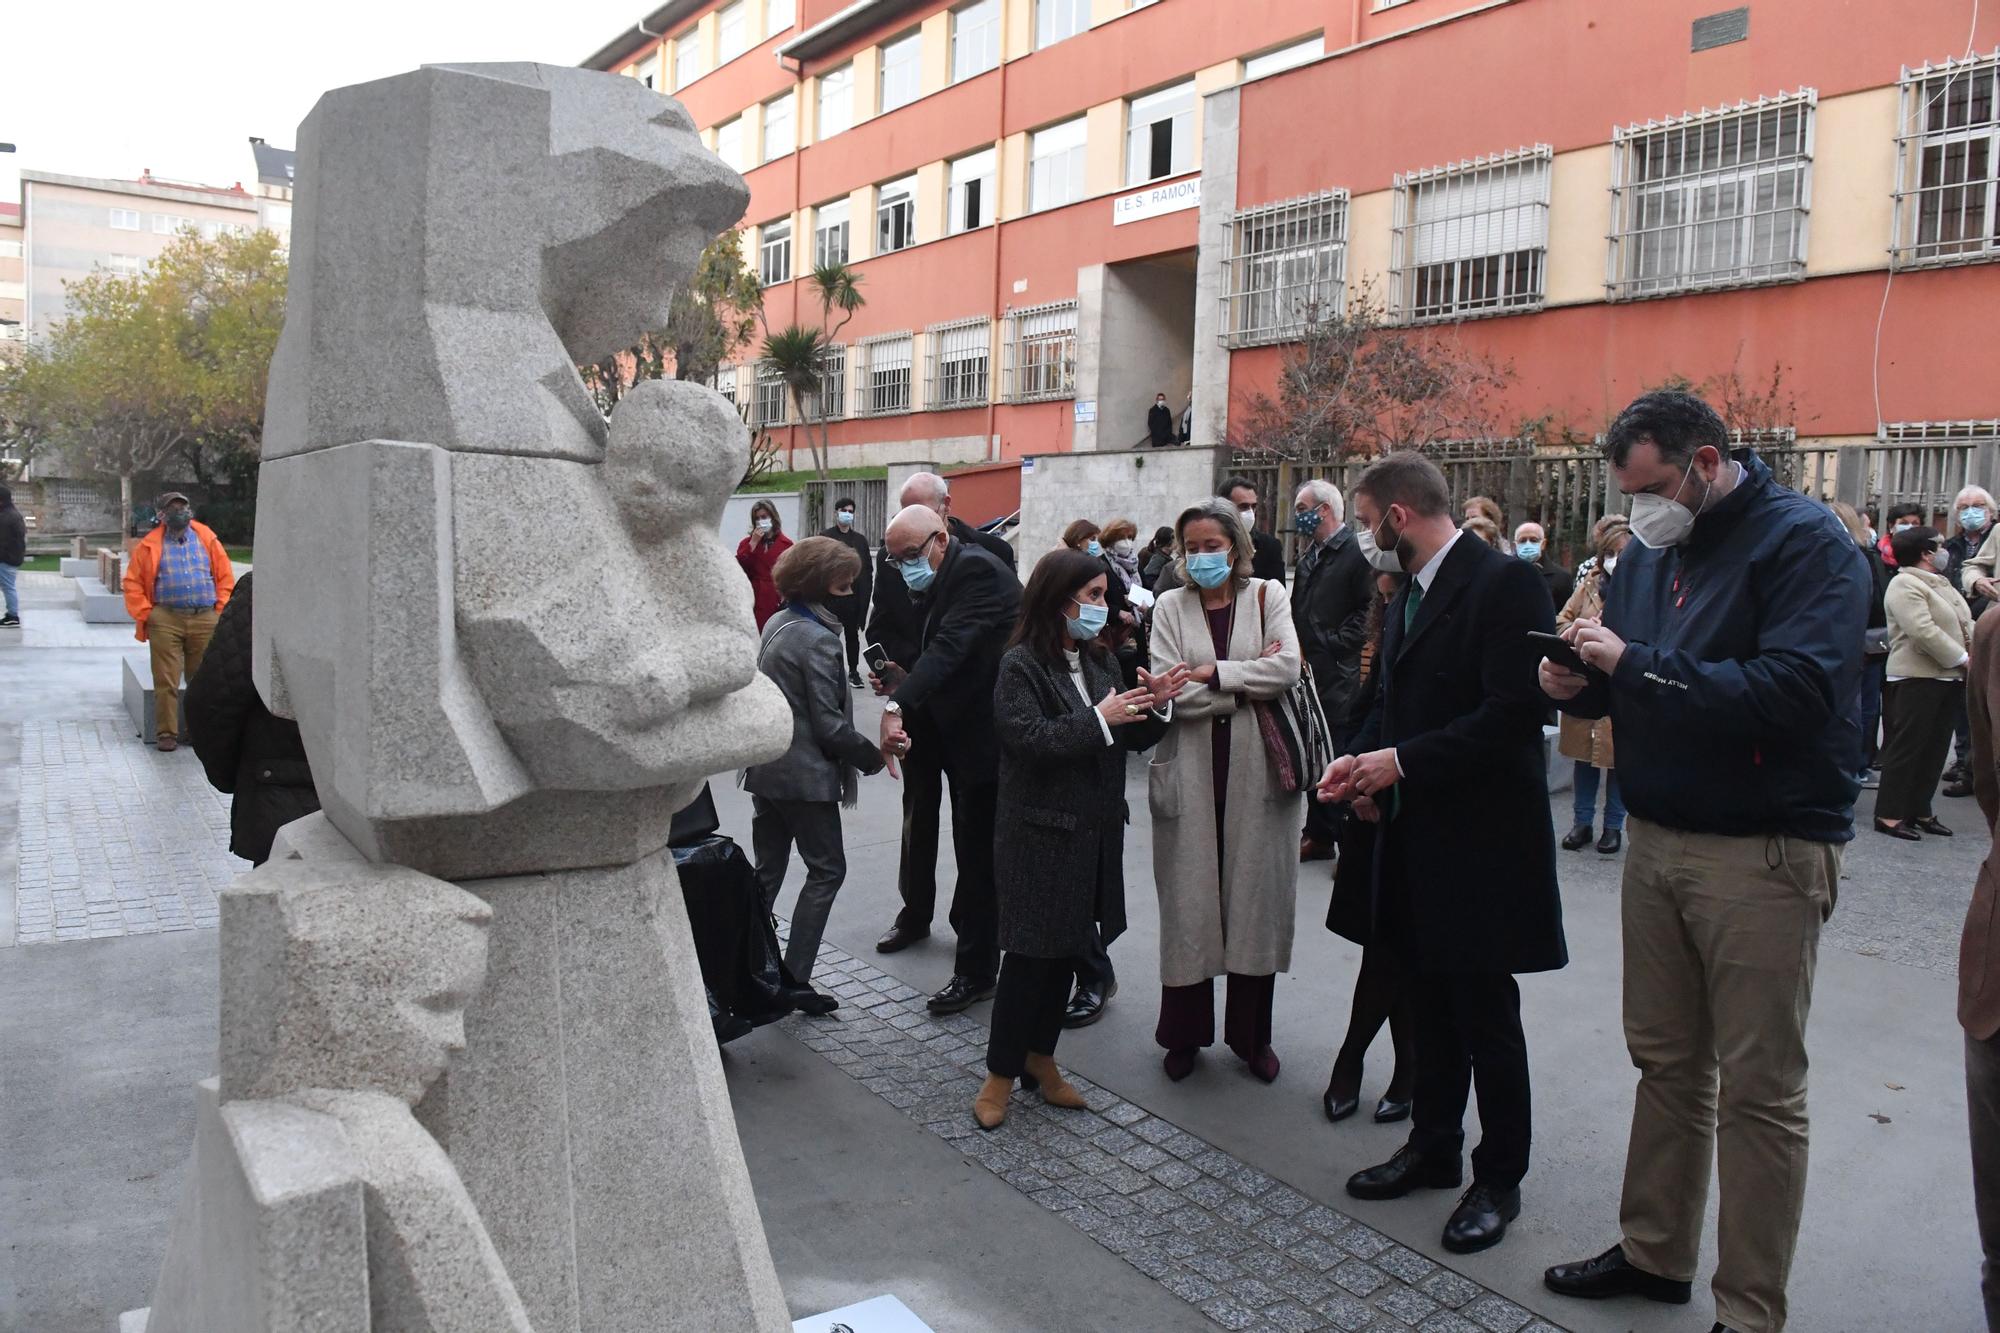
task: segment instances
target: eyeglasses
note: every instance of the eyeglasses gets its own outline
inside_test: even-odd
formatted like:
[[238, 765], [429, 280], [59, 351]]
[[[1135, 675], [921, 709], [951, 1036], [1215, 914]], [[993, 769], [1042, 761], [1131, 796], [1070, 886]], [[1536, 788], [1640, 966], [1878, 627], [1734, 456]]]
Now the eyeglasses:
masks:
[[893, 559], [904, 562], [916, 559], [923, 555], [931, 541], [945, 534], [938, 532], [933, 532], [913, 547], [899, 553], [894, 551], [890, 553]]

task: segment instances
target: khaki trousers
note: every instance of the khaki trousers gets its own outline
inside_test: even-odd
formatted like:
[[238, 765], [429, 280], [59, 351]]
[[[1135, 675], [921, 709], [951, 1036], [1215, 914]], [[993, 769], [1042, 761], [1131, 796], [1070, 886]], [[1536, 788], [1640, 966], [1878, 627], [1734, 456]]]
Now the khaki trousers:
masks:
[[155, 723], [158, 736], [179, 736], [178, 695], [183, 676], [190, 681], [198, 671], [213, 634], [218, 618], [216, 610], [184, 611], [155, 606], [148, 617], [148, 638], [155, 693]]
[[1680, 1281], [1694, 1278], [1713, 1159], [1720, 1178], [1719, 1261], [1713, 1284], [1717, 1320], [1742, 1333], [1776, 1333], [1786, 1325], [1786, 1288], [1800, 1224], [1808, 1157], [1806, 1029], [1820, 928], [1835, 904], [1842, 847], [1794, 838], [1721, 836], [1674, 831], [1636, 818], [1631, 821], [1622, 895], [1625, 1031], [1630, 1055], [1640, 1071], [1621, 1204], [1622, 1241], [1628, 1261], [1644, 1271]]

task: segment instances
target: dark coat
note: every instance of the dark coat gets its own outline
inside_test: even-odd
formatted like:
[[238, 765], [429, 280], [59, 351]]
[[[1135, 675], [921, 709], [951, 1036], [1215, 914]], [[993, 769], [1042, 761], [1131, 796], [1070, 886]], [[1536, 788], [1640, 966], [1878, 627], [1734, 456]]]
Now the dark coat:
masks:
[[907, 676], [889, 696], [905, 710], [906, 726], [943, 746], [946, 770], [972, 784], [994, 781], [1000, 753], [994, 731], [994, 684], [1002, 655], [1018, 616], [1022, 588], [1013, 571], [983, 549], [952, 540], [932, 584], [920, 600], [919, 648]]
[[19, 566], [26, 562], [26, 528], [24, 516], [12, 501], [0, 505], [0, 564]]
[[1636, 542], [1624, 549], [1602, 621], [1628, 645], [1611, 679], [1599, 678], [1559, 709], [1574, 716], [1613, 719], [1621, 794], [1632, 815], [1670, 828], [1729, 836], [1782, 835], [1823, 842], [1849, 841], [1863, 751], [1859, 720], [1862, 659], [1871, 588], [1869, 569], [1844, 525], [1820, 503], [1778, 484], [1755, 453], [1745, 453], [1743, 480], [1700, 518], [1681, 545], [1656, 551]]
[[[1001, 749], [995, 835], [995, 873], [999, 918], [999, 945], [1006, 951], [1039, 958], [1066, 959], [1088, 951], [1090, 926], [1096, 922], [1107, 945], [1126, 929], [1122, 858], [1128, 811], [1124, 797], [1126, 753], [1148, 749], [1165, 734], [1167, 723], [1154, 718], [1111, 729], [1109, 745], [1094, 709], [1080, 697], [1065, 664], [1052, 665], [1022, 644], [1008, 650], [1001, 660], [994, 696], [994, 722]], [[1124, 686], [1109, 654], [1087, 650], [1081, 658], [1085, 687], [1093, 700]]]
[[1534, 564], [1535, 569], [1544, 579], [1554, 608], [1559, 610], [1568, 602], [1574, 590], [1575, 578], [1570, 571], [1556, 565], [1545, 552]]
[[237, 581], [232, 598], [217, 622], [208, 650], [182, 701], [191, 742], [213, 788], [232, 794], [230, 851], [258, 865], [268, 860], [276, 830], [321, 808], [297, 723], [269, 713], [255, 689], [252, 677], [252, 573]]
[[1410, 964], [1416, 973], [1525, 973], [1558, 969], [1567, 963], [1546, 780], [1542, 720], [1548, 705], [1535, 679], [1540, 653], [1526, 636], [1532, 631], [1552, 632], [1554, 615], [1543, 579], [1529, 564], [1463, 535], [1448, 550], [1408, 634], [1402, 628], [1412, 578], [1385, 610], [1378, 697], [1349, 749], [1354, 754], [1394, 746], [1405, 776], [1393, 792], [1378, 798], [1385, 815], [1372, 861], [1373, 920], [1379, 923], [1392, 895], [1408, 906]]
[[1374, 575], [1351, 529], [1341, 526], [1329, 540], [1315, 543], [1300, 560], [1294, 576], [1292, 608], [1306, 665], [1311, 669], [1315, 689], [1335, 737], [1345, 736], [1345, 720], [1358, 688], [1359, 661], [1374, 589]]
[[[1337, 838], [1338, 854], [1326, 923], [1327, 929], [1365, 948], [1373, 942], [1374, 854], [1379, 824], [1354, 818], [1351, 814], [1341, 819]], [[1337, 738], [1362, 725], [1373, 708], [1378, 689], [1380, 671], [1372, 671], [1358, 682], [1348, 716], [1327, 719]]]
[[1171, 409], [1163, 404], [1155, 404], [1148, 411], [1148, 435], [1151, 444], [1156, 447], [1171, 445], [1175, 440], [1175, 417]]
[[872, 593], [874, 573], [870, 544], [866, 538], [851, 529], [844, 530], [836, 524], [825, 529], [820, 535], [840, 542], [855, 552], [860, 561], [860, 570], [855, 579], [853, 595], [845, 598], [828, 598], [826, 605], [844, 625], [859, 629], [865, 621]]
[[[920, 648], [921, 617], [885, 545], [878, 553], [873, 588], [872, 606], [867, 622], [867, 638], [882, 647], [890, 660], [907, 669], [912, 667]], [[1016, 568], [1016, 554], [1011, 544], [994, 535], [980, 531], [954, 517], [946, 519], [949, 535], [957, 541], [983, 549], [1003, 563], [1010, 572]]]
[[1275, 536], [1253, 529], [1251, 534], [1253, 549], [1253, 577], [1284, 583], [1286, 568], [1283, 543]]

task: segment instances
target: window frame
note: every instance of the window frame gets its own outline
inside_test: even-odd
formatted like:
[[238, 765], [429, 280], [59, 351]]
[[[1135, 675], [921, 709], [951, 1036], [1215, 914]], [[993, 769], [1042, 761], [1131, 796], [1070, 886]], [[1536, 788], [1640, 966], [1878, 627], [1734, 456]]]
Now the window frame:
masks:
[[703, 76], [706, 71], [702, 67], [702, 51], [698, 27], [691, 27], [674, 39], [674, 90], [678, 91], [689, 86]]
[[[931, 326], [926, 332], [925, 411], [955, 410], [987, 406], [991, 399], [992, 377], [991, 319], [984, 315]], [[954, 365], [970, 368], [953, 370]]]
[[[816, 99], [817, 111], [815, 127], [815, 141], [824, 141], [853, 127], [855, 123], [854, 106], [855, 68], [851, 60], [819, 77]], [[838, 88], [842, 104], [841, 122], [835, 128], [828, 129], [829, 86]]]
[[1075, 298], [1029, 307], [1008, 309], [1003, 330], [1003, 402], [1013, 404], [1058, 400], [1075, 396], [1078, 302]]
[[[794, 238], [791, 220], [785, 217], [760, 226], [758, 274], [760, 286], [768, 288], [790, 282], [793, 275], [792, 259]], [[782, 234], [774, 237], [772, 232], [782, 229]], [[774, 268], [774, 255], [778, 262]]]
[[[906, 331], [872, 336], [853, 345], [861, 353], [856, 359], [856, 390], [853, 403], [855, 417], [874, 417], [909, 414], [913, 410], [914, 370], [914, 336]], [[886, 380], [879, 372], [887, 371]]]
[[[880, 53], [878, 80], [877, 114], [886, 114], [911, 104], [922, 96], [922, 29], [917, 27], [884, 42], [878, 49]], [[890, 100], [892, 74], [898, 76], [898, 85], [907, 71], [908, 95], [897, 101]], [[891, 55], [896, 55], [896, 63], [892, 64]]]
[[[915, 207], [919, 185], [917, 176], [913, 174], [877, 186], [875, 210], [875, 246], [872, 253], [878, 256], [900, 252], [917, 244], [916, 212]], [[905, 212], [903, 244], [899, 245], [886, 244], [892, 237], [895, 224], [889, 215], [896, 212]], [[893, 191], [900, 194], [893, 203], [885, 198]], [[885, 227], [893, 229], [885, 234]]]
[[[852, 202], [850, 198], [840, 198], [815, 207], [814, 221], [814, 263], [815, 269], [830, 263], [846, 264], [850, 262], [852, 251], [852, 235], [851, 224]], [[836, 228], [840, 234], [839, 257], [835, 259], [826, 253], [826, 236]], [[825, 221], [827, 211], [834, 208], [839, 209], [839, 220], [831, 228]]]
[[[141, 210], [115, 207], [108, 207], [108, 226], [114, 230], [139, 232], [143, 225], [143, 215]], [[122, 220], [129, 218], [129, 222]]]
[[[1554, 155], [1551, 146], [1539, 144], [1394, 176], [1390, 298], [1390, 315], [1401, 324], [1421, 324], [1506, 315], [1539, 309], [1546, 305], [1549, 217]], [[1425, 229], [1439, 228], [1447, 235], [1443, 248], [1452, 248], [1450, 234], [1506, 228], [1526, 230], [1531, 244], [1420, 260], [1413, 254], [1429, 239]], [[1470, 194], [1497, 176], [1503, 198], [1493, 206], [1426, 219], [1420, 216], [1426, 192], [1462, 188]], [[1445, 302], [1418, 300], [1422, 278], [1432, 270], [1452, 294]], [[1467, 287], [1486, 278], [1489, 272], [1499, 274], [1506, 289], [1496, 298], [1466, 297]], [[1510, 284], [1525, 262], [1525, 284]]]
[[[957, 235], [994, 225], [997, 212], [997, 149], [990, 145], [947, 162], [947, 235]], [[962, 202], [970, 186], [977, 186], [977, 221], [964, 222]], [[985, 170], [965, 180], [958, 179], [961, 165], [975, 162], [985, 158]]]
[[[748, 0], [732, 0], [732, 3], [723, 6], [716, 11], [717, 19], [717, 67], [727, 64], [746, 53], [756, 44], [750, 40]], [[741, 43], [733, 52], [729, 46], [729, 38], [732, 16], [735, 21], [736, 32]]]
[[848, 350], [846, 344], [832, 343], [823, 347], [820, 360], [820, 389], [812, 396], [811, 407], [814, 421], [834, 421], [846, 418], [848, 397], [847, 388]]
[[[1029, 137], [1029, 166], [1028, 213], [1033, 214], [1080, 202], [1088, 197], [1088, 129], [1086, 116], [1079, 116], [1032, 132]], [[1055, 161], [1059, 156], [1064, 162], [1062, 176], [1067, 183], [1074, 186], [1075, 193], [1058, 200], [1043, 199], [1037, 187], [1038, 179], [1053, 183], [1056, 173], [1053, 168], [1045, 175], [1037, 172], [1042, 163]], [[1046, 154], [1038, 151], [1044, 137], [1071, 130], [1078, 131], [1075, 143]]]
[[759, 430], [790, 425], [790, 395], [789, 388], [772, 361], [759, 359], [754, 366], [750, 424]]
[[[1655, 298], [1803, 280], [1806, 271], [1811, 207], [1817, 92], [1808, 86], [1795, 92], [1613, 129], [1612, 223], [1606, 262], [1606, 296], [1613, 301]], [[1797, 115], [1796, 151], [1762, 158], [1761, 140], [1751, 143], [1749, 160], [1706, 162], [1709, 132], [1714, 131], [1718, 160], [1732, 132], [1740, 159], [1746, 125], [1756, 127], [1765, 116], [1776, 117], [1778, 148], [1786, 141], [1786, 117]], [[1758, 259], [1759, 249], [1778, 235], [1760, 229], [1760, 219], [1788, 219], [1789, 254]], [[1681, 169], [1642, 178], [1648, 158], [1670, 156], [1669, 144], [1679, 147]], [[1701, 267], [1703, 246], [1727, 242], [1734, 261], [1727, 267]], [[1758, 200], [1764, 181], [1772, 182], [1773, 204], [1761, 209]], [[1722, 212], [1725, 192], [1736, 195], [1735, 211]], [[1697, 167], [1686, 169], [1691, 134]], [[1789, 203], [1777, 199], [1787, 181], [1792, 187]], [[1650, 273], [1649, 267], [1669, 260], [1670, 270]]]
[[[1040, 51], [1086, 32], [1091, 28], [1091, 0], [1034, 0], [1034, 49]], [[1044, 25], [1044, 14], [1057, 13], [1066, 16], [1070, 25], [1066, 31], [1056, 31], [1063, 25], [1055, 22]], [[1045, 31], [1051, 34], [1045, 38]]]
[[[1198, 146], [1194, 132], [1195, 113], [1200, 100], [1194, 79], [1189, 79], [1126, 100], [1125, 188], [1132, 189], [1187, 174], [1197, 169]], [[1157, 130], [1164, 124], [1168, 129], [1167, 170], [1146, 175], [1161, 156]], [[1143, 109], [1150, 102], [1162, 107], [1185, 100], [1164, 116]], [[1152, 118], [1140, 120], [1143, 114]]]
[[[950, 11], [950, 82], [955, 85], [997, 68], [1001, 59], [1003, 16], [1003, 0], [969, 0]], [[985, 61], [972, 69], [961, 57], [965, 50], [964, 38], [976, 39], [980, 48], [972, 58]], [[986, 17], [979, 27], [968, 32], [962, 20], [974, 10], [986, 10]]]
[[[1897, 141], [1897, 166], [1890, 266], [1897, 270], [1957, 266], [2000, 259], [2000, 48], [1986, 55], [1901, 70]], [[1940, 175], [1951, 167], [1951, 149], [1962, 147], [1963, 179], [1925, 185], [1932, 151], [1937, 149]], [[1951, 90], [1961, 77], [1968, 79], [1964, 122], [1952, 126]], [[1960, 235], [1945, 240], [1946, 199], [1959, 193]], [[1963, 228], [1968, 201], [1976, 196], [1983, 221], [1973, 228]], [[1976, 146], [1985, 152], [1984, 178], [1975, 182], [1970, 168]], [[1986, 116], [1977, 124], [1973, 120], [1980, 84], [1985, 84]], [[1934, 129], [1928, 123], [1941, 98], [1944, 103], [1944, 125]], [[1938, 211], [1927, 220], [1925, 209], [1934, 202]], [[1924, 239], [1927, 224], [1936, 230], [1931, 240]]]
[[[1304, 65], [1325, 57], [1325, 33], [1322, 31], [1244, 58], [1243, 82], [1265, 77]], [[1260, 69], [1256, 67], [1259, 61], [1273, 62]], [[1309, 54], [1300, 54], [1308, 47], [1313, 48]]]
[[[740, 173], [749, 168], [743, 159], [744, 139], [743, 116], [739, 115], [729, 120], [719, 123], [715, 128], [716, 139], [715, 152], [725, 165]], [[724, 131], [733, 131], [734, 152], [724, 152]]]
[[[1335, 188], [1231, 213], [1224, 221], [1220, 338], [1227, 347], [1236, 348], [1296, 341], [1311, 325], [1310, 311], [1325, 307], [1334, 317], [1344, 310], [1346, 265], [1352, 202], [1346, 188]], [[1284, 244], [1247, 245], [1252, 234], [1261, 227], [1304, 232], [1303, 237]], [[1331, 293], [1330, 305], [1318, 296], [1322, 290]]]
[[[797, 0], [766, 0], [764, 19], [765, 40], [769, 39], [796, 26], [797, 20]], [[780, 5], [790, 9], [782, 23], [775, 22], [774, 12]]]
[[[762, 104], [760, 136], [761, 163], [766, 163], [777, 160], [796, 151], [798, 147], [798, 127], [796, 89], [789, 89]], [[784, 108], [783, 122], [787, 130], [787, 141], [781, 149], [773, 151], [772, 132], [772, 110], [781, 106]]]

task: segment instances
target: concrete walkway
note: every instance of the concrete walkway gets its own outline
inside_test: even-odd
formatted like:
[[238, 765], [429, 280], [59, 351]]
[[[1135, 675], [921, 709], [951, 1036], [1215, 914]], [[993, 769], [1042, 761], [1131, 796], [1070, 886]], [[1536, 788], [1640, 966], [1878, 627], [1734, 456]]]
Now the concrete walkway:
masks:
[[[1127, 861], [1133, 931], [1113, 947], [1123, 990], [1098, 1026], [1065, 1036], [1058, 1058], [1084, 1080], [1092, 1111], [1055, 1114], [1024, 1098], [998, 1136], [969, 1131], [985, 1013], [932, 1021], [920, 1002], [950, 972], [950, 932], [888, 959], [870, 949], [894, 913], [899, 788], [871, 779], [848, 823], [849, 880], [833, 914], [820, 980], [846, 996], [837, 1020], [789, 1020], [731, 1045], [724, 1059], [768, 1232], [795, 1315], [893, 1290], [938, 1330], [1223, 1328], [1516, 1333], [1520, 1330], [1704, 1330], [1713, 1317], [1703, 1292], [1691, 1308], [1576, 1306], [1540, 1289], [1541, 1267], [1611, 1242], [1633, 1078], [1618, 1029], [1617, 859], [1565, 854], [1562, 863], [1573, 966], [1523, 984], [1536, 1087], [1537, 1147], [1522, 1220], [1499, 1249], [1467, 1260], [1443, 1255], [1436, 1236], [1452, 1200], [1443, 1194], [1372, 1206], [1344, 1198], [1344, 1176], [1393, 1152], [1407, 1127], [1325, 1123], [1317, 1099], [1343, 1030], [1357, 952], [1324, 931], [1326, 867], [1303, 868], [1294, 970], [1279, 984], [1275, 1042], [1287, 1068], [1266, 1088], [1224, 1052], [1179, 1085], [1164, 1078], [1153, 1042], [1158, 951], [1140, 767]], [[155, 935], [19, 944], [13, 902], [37, 871], [22, 872], [22, 793], [50, 780], [23, 773], [24, 735], [95, 734], [120, 718], [116, 671], [130, 631], [65, 623], [58, 590], [30, 586], [24, 639], [0, 639], [0, 1126], [0, 1331], [96, 1333], [148, 1295], [192, 1130], [190, 1085], [213, 1066], [214, 932], [190, 916]], [[1851, 852], [1822, 957], [1812, 1031], [1814, 1159], [1792, 1301], [1796, 1330], [1975, 1329], [1977, 1271], [1952, 975], [1957, 927], [1984, 844], [1971, 802], [1943, 802], [1939, 813], [1969, 836], [1910, 845], [1864, 835]], [[159, 756], [132, 740], [105, 776], [138, 809], [184, 789], [193, 754]], [[183, 814], [182, 866], [215, 864], [219, 825]], [[725, 776], [714, 787], [726, 830], [747, 843], [748, 803]], [[1377, 1096], [1388, 1074], [1386, 1036], [1369, 1069], [1363, 1097]]]

